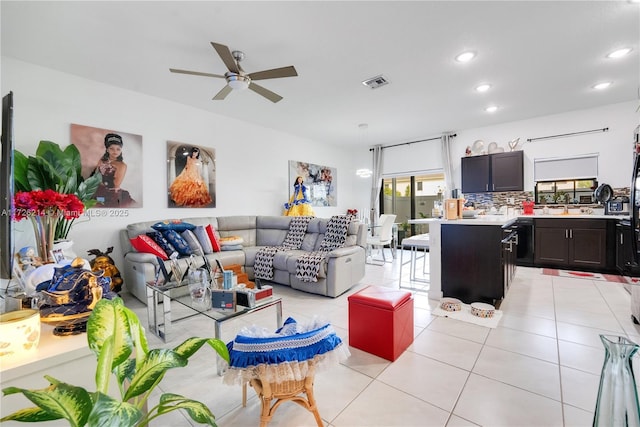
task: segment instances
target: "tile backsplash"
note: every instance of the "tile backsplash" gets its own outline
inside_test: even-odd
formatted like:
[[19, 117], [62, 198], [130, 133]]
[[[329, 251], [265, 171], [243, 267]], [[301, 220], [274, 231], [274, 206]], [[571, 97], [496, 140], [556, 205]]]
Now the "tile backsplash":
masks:
[[[469, 193], [463, 194], [463, 196], [467, 202], [473, 202], [478, 209], [490, 209], [492, 206], [498, 208], [502, 206], [521, 206], [526, 199], [534, 200], [534, 191], [519, 191], [517, 192], [504, 192], [482, 193]], [[622, 188], [614, 188], [614, 196], [630, 196], [630, 187], [624, 187]], [[507, 203], [510, 198], [514, 198], [514, 203], [512, 204]]]

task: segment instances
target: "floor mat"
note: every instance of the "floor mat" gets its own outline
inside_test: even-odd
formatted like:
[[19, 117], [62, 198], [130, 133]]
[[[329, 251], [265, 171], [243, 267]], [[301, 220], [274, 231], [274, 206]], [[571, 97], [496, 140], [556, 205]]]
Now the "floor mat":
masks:
[[631, 283], [623, 276], [611, 274], [606, 274], [586, 272], [544, 268], [542, 274], [560, 277], [580, 278], [592, 280], [603, 281], [618, 283]]

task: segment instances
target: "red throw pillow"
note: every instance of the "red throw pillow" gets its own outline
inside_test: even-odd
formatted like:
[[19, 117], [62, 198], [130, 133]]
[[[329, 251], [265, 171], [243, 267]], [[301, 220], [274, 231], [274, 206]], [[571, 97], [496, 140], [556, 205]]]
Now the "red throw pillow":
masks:
[[130, 240], [131, 244], [138, 252], [146, 253], [150, 253], [164, 260], [168, 260], [169, 259], [167, 255], [161, 247], [156, 243], [150, 237], [146, 235], [140, 235]]
[[218, 238], [215, 233], [215, 231], [209, 223], [205, 228], [206, 231], [208, 236], [211, 241], [212, 247], [214, 252], [219, 252], [221, 249], [220, 242]]

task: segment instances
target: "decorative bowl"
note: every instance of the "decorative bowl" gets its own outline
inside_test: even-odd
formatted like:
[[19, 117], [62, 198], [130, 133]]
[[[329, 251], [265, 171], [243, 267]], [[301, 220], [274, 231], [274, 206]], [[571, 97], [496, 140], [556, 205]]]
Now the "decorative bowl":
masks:
[[483, 318], [492, 318], [495, 312], [495, 308], [493, 305], [485, 303], [476, 302], [471, 304], [471, 314], [478, 317]]
[[443, 310], [451, 312], [456, 311], [461, 311], [462, 307], [462, 304], [460, 300], [455, 298], [443, 298], [441, 299], [440, 308]]

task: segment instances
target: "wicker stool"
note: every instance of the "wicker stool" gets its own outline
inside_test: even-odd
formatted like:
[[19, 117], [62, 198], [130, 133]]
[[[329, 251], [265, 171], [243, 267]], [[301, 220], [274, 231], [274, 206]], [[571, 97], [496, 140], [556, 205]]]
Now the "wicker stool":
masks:
[[[269, 382], [264, 380], [266, 367], [264, 365], [257, 368], [257, 374], [258, 378], [250, 380], [249, 384], [253, 387], [261, 401], [261, 406], [260, 427], [266, 427], [270, 421], [278, 407], [283, 403], [287, 401], [293, 401], [313, 413], [318, 427], [324, 426], [315, 401], [313, 389], [315, 370], [313, 366], [309, 366], [308, 372], [306, 377], [298, 382], [294, 380], [279, 382]], [[243, 389], [243, 406], [246, 406], [246, 389]], [[314, 362], [309, 362], [310, 365]]]
[[278, 407], [284, 402], [291, 401], [303, 407], [312, 413], [319, 427], [324, 426], [318, 410], [313, 389], [315, 373], [329, 366], [336, 365], [350, 356], [348, 348], [336, 334], [330, 323], [312, 321], [307, 325], [300, 325], [292, 318], [288, 318], [277, 332], [266, 337], [262, 331], [249, 329], [236, 336], [233, 342], [229, 343], [229, 367], [225, 372], [223, 381], [227, 384], [242, 384], [242, 404], [246, 407], [246, 388], [248, 383], [254, 388], [261, 402], [260, 426], [265, 427], [269, 423]]

